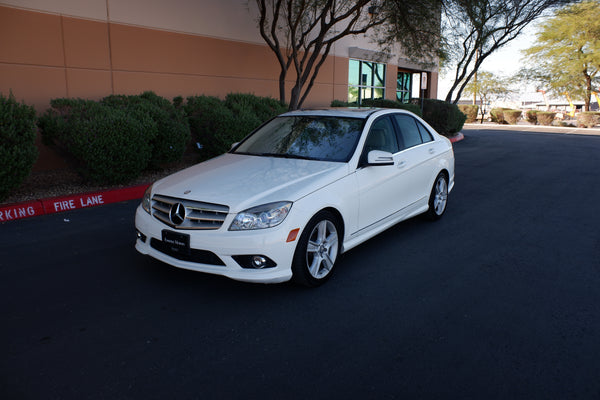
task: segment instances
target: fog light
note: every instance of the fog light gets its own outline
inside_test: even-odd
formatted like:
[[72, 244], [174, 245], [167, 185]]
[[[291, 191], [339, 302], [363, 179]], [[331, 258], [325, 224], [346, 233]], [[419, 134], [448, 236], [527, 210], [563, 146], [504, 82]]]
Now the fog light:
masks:
[[263, 255], [235, 255], [231, 257], [243, 268], [246, 269], [257, 269], [272, 268], [276, 266], [276, 263], [267, 257]]
[[147, 238], [146, 235], [142, 234], [141, 232], [136, 230], [136, 234], [138, 239], [139, 239], [143, 242], [145, 243]]
[[264, 268], [266, 265], [267, 261], [264, 257], [260, 256], [254, 256], [252, 259], [252, 263], [255, 268], [260, 269]]

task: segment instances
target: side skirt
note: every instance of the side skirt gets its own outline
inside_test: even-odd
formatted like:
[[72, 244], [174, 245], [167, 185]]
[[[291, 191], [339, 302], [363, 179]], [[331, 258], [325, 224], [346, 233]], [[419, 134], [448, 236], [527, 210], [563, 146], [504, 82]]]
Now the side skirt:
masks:
[[385, 230], [398, 223], [428, 211], [428, 198], [423, 198], [409, 206], [387, 217], [351, 234], [344, 242], [342, 246], [342, 253], [349, 250], [354, 247], [375, 236]]

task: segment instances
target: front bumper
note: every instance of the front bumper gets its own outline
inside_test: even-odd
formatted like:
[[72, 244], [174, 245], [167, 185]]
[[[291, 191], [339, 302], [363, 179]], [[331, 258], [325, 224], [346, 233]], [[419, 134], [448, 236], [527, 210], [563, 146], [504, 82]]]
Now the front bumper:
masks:
[[[271, 283], [277, 283], [290, 280], [292, 276], [291, 265], [297, 241], [286, 242], [289, 231], [286, 221], [277, 227], [259, 230], [234, 232], [227, 230], [231, 221], [227, 219], [220, 229], [214, 230], [179, 230], [178, 232], [190, 235], [190, 248], [214, 253], [225, 265], [216, 265], [182, 260], [164, 253], [151, 246], [152, 239], [162, 241], [162, 231], [166, 229], [176, 231], [154, 218], [139, 206], [136, 211], [135, 224], [137, 231], [145, 236], [145, 240], [138, 238], [135, 247], [139, 252], [176, 267], [196, 271], [225, 276], [235, 280], [250, 282]], [[276, 266], [271, 268], [257, 269], [242, 268], [232, 257], [238, 255], [263, 255], [274, 261]]]

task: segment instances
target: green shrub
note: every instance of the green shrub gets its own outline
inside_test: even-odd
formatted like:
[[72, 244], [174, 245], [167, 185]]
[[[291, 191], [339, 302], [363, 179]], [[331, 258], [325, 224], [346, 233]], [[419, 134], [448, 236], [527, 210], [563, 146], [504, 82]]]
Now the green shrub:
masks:
[[526, 121], [530, 123], [536, 125], [538, 124], [537, 118], [537, 114], [538, 110], [528, 110], [526, 113]]
[[5, 200], [10, 191], [20, 185], [30, 173], [37, 156], [37, 149], [35, 145], [36, 127], [36, 116], [34, 108], [23, 103], [18, 103], [11, 92], [7, 98], [0, 94], [0, 201]]
[[515, 125], [518, 121], [522, 114], [522, 110], [514, 110], [508, 109], [503, 111], [503, 115], [505, 120], [508, 124]]
[[338, 100], [333, 100], [330, 105], [332, 107], [350, 107], [349, 103], [344, 101]]
[[577, 115], [577, 123], [578, 127], [592, 128], [600, 124], [600, 112], [582, 112]]
[[423, 104], [423, 119], [439, 133], [448, 136], [452, 136], [460, 131], [464, 124], [466, 117], [459, 109], [457, 105], [440, 100], [432, 99], [412, 99], [413, 104], [419, 105]]
[[142, 120], [147, 117], [156, 123], [157, 133], [151, 143], [152, 147], [152, 154], [149, 165], [152, 168], [158, 168], [164, 164], [177, 161], [181, 159], [190, 140], [191, 136], [188, 122], [183, 110], [174, 106], [170, 101], [151, 92], [145, 92], [140, 95], [131, 96], [113, 95], [104, 98], [101, 103], [108, 106], [124, 110], [132, 116]]
[[177, 96], [172, 99], [172, 102], [175, 108], [179, 109], [183, 104], [184, 99], [183, 98], [182, 96]]
[[556, 115], [556, 113], [552, 112], [538, 111], [536, 115], [538, 123], [542, 125], [548, 126], [552, 125], [553, 122]]
[[422, 115], [421, 110], [419, 105], [407, 103], [400, 103], [399, 101], [383, 99], [366, 99], [362, 102], [361, 106], [365, 107], [388, 108], [401, 109], [409, 111], [421, 117]]
[[503, 114], [504, 109], [500, 108], [494, 108], [490, 110], [490, 113], [491, 121], [495, 123], [504, 124], [505, 122]]
[[192, 133], [193, 139], [197, 144], [200, 151], [201, 159], [209, 159], [225, 152], [229, 150], [232, 144], [242, 139], [245, 134], [236, 128], [233, 112], [226, 107], [223, 101], [216, 97], [202, 96], [196, 96], [192, 97], [188, 97], [185, 107]]
[[191, 130], [200, 150], [201, 159], [208, 159], [224, 153], [230, 150], [232, 144], [238, 142], [267, 120], [286, 111], [288, 107], [280, 104], [277, 100], [245, 94], [229, 94], [224, 101], [216, 97], [204, 96], [198, 96], [188, 97], [184, 107], [188, 116]]
[[[47, 142], [52, 142], [63, 148], [70, 156], [80, 174], [86, 179], [94, 183], [105, 184], [125, 183], [138, 176], [149, 164], [152, 153], [152, 144], [157, 134], [157, 125], [147, 113], [132, 113], [128, 107], [122, 108], [111, 105], [83, 100], [58, 99], [50, 102], [52, 107], [40, 119], [39, 123], [42, 134]], [[116, 98], [110, 101], [117, 103], [122, 100]]]
[[241, 114], [249, 111], [251, 114], [256, 116], [257, 124], [251, 129], [254, 129], [274, 116], [281, 114], [288, 111], [288, 106], [284, 104], [283, 105], [277, 100], [267, 97], [261, 97], [250, 94], [242, 94], [236, 93], [234, 94], [228, 94], [225, 99], [225, 105], [236, 114]]
[[479, 105], [474, 105], [470, 104], [472, 105], [458, 105], [459, 109], [466, 117], [466, 123], [471, 123], [476, 122], [478, 114], [479, 109]]
[[511, 111], [511, 109], [509, 108], [493, 108], [490, 112], [491, 121], [496, 123], [503, 124], [507, 124], [506, 116], [504, 115], [506, 111]]
[[46, 111], [46, 113], [39, 117], [38, 121], [43, 143], [47, 145], [56, 145], [60, 135], [69, 129], [68, 125], [72, 115], [75, 111], [77, 114], [85, 112], [95, 105], [95, 101], [81, 99], [59, 98], [50, 100], [51, 108]]

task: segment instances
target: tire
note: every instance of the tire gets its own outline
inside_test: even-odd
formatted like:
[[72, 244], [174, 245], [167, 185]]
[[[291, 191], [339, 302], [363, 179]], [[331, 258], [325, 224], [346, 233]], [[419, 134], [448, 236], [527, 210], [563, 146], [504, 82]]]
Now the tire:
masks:
[[320, 285], [327, 281], [332, 273], [336, 262], [340, 254], [341, 244], [340, 235], [341, 231], [338, 220], [335, 215], [328, 211], [321, 211], [314, 216], [307, 224], [300, 237], [294, 256], [292, 265], [293, 279], [295, 282], [309, 287], [315, 287]]
[[444, 172], [440, 172], [436, 178], [429, 198], [429, 208], [425, 215], [427, 219], [434, 221], [439, 220], [443, 215], [447, 207], [448, 197], [448, 178]]

